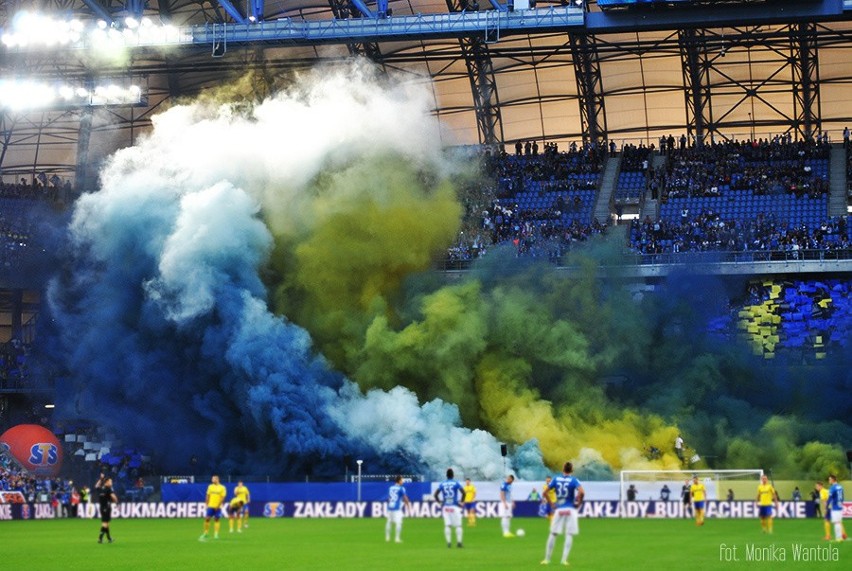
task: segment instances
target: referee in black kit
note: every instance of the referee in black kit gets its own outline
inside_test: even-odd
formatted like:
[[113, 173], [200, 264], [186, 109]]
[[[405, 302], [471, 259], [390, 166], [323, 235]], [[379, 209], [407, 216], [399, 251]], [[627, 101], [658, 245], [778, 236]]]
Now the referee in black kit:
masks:
[[95, 490], [98, 496], [102, 524], [99, 536], [98, 543], [102, 543], [105, 534], [109, 543], [113, 543], [109, 527], [112, 516], [112, 503], [118, 503], [118, 499], [113, 490], [111, 478], [106, 478], [102, 472], [95, 486]]

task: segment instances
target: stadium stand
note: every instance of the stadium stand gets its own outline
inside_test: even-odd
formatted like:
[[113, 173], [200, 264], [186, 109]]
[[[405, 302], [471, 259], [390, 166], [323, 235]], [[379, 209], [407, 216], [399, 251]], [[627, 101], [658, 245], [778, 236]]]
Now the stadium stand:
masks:
[[764, 250], [783, 251], [844, 249], [849, 247], [849, 235], [845, 218], [828, 218], [829, 160], [830, 145], [824, 141], [795, 141], [777, 137], [770, 141], [732, 142], [673, 150], [669, 157], [664, 178], [663, 199], [658, 220], [647, 219], [631, 224], [630, 245], [642, 254], [654, 253], [715, 250], [720, 251]]
[[0, 198], [0, 267], [12, 269], [20, 265], [27, 251], [27, 247], [30, 242], [32, 234], [32, 221], [29, 214], [36, 203], [36, 199], [22, 198]]
[[847, 280], [829, 279], [823, 281], [809, 280], [776, 281], [770, 280], [753, 283], [750, 288], [751, 300], [746, 304], [732, 309], [730, 314], [714, 320], [708, 325], [711, 332], [720, 336], [727, 336], [734, 330], [750, 344], [755, 355], [770, 359], [774, 358], [779, 351], [794, 351], [816, 359], [824, 359], [829, 351], [848, 351], [850, 317], [852, 317], [852, 298], [850, 294], [851, 283]]
[[473, 224], [475, 230], [448, 250], [448, 256], [451, 261], [471, 260], [483, 255], [491, 246], [512, 244], [519, 256], [538, 257], [556, 261], [565, 253], [572, 243], [585, 240], [592, 235], [602, 233], [607, 226], [592, 218], [605, 153], [595, 145], [580, 147], [573, 143], [568, 152], [559, 152], [555, 145], [546, 145], [544, 153], [538, 154], [533, 147], [525, 154], [485, 155], [485, 178], [494, 181], [492, 191], [485, 196], [491, 201], [475, 213], [477, 219]]
[[28, 364], [27, 364], [30, 347], [26, 344], [14, 339], [8, 342], [0, 344], [0, 389], [19, 389], [27, 385], [28, 379]]
[[70, 506], [72, 493], [75, 489], [73, 481], [60, 478], [37, 478], [23, 469], [2, 453], [0, 453], [0, 491], [7, 491], [20, 492], [28, 503], [41, 502], [41, 503], [50, 502], [57, 510], [57, 517], [62, 515], [68, 518], [71, 514]]
[[153, 486], [146, 483], [145, 479], [153, 473], [150, 456], [135, 448], [124, 446], [105, 430], [91, 426], [89, 423], [82, 422], [77, 426], [63, 426], [56, 434], [64, 444], [66, 461], [71, 463], [71, 472], [87, 480], [95, 478], [100, 472], [113, 478], [115, 490], [126, 497], [139, 500], [146, 499], [154, 490]]

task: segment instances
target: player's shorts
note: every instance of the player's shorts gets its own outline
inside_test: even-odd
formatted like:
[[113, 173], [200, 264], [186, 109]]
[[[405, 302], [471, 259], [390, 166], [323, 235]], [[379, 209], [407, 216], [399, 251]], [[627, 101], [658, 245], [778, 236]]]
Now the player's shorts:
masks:
[[231, 506], [229, 505], [227, 509], [227, 513], [229, 517], [235, 517], [239, 516], [242, 511], [243, 507], [242, 505], [238, 507]]
[[105, 510], [101, 510], [101, 521], [105, 523], [107, 523], [111, 521], [112, 517], [112, 510], [111, 505], [109, 508]]
[[498, 505], [498, 517], [503, 518], [511, 518], [513, 515], [513, 507], [511, 503], [505, 504], [501, 501]]
[[541, 503], [539, 506], [538, 513], [540, 517], [545, 517], [549, 516], [552, 512], [552, 506], [548, 503]]
[[554, 515], [550, 525], [550, 533], [559, 535], [566, 534], [575, 535], [579, 534], [578, 518], [577, 509], [570, 507], [558, 507], [554, 509]]
[[759, 517], [762, 518], [773, 517], [773, 506], [758, 506], [759, 509], [758, 512]]
[[693, 505], [694, 509], [699, 510], [703, 510], [705, 507], [705, 502], [703, 501], [695, 501], [697, 502], [693, 502]]
[[826, 521], [831, 521], [831, 518], [832, 510], [826, 507], [824, 511], [824, 516], [823, 516]]
[[467, 510], [475, 510], [475, 508], [476, 502], [474, 501], [472, 502], [466, 502], [464, 505], [464, 509]]
[[842, 523], [843, 519], [843, 509], [834, 509], [832, 510], [828, 510], [830, 513], [830, 521], [833, 523]]
[[460, 527], [462, 520], [462, 510], [460, 506], [452, 506], [446, 505], [442, 507], [442, 512], [445, 526]]
[[403, 518], [403, 509], [398, 509], [396, 510], [387, 510], [387, 520], [397, 525], [401, 525]]
[[208, 507], [206, 510], [206, 518], [212, 518], [219, 519], [221, 516], [221, 508], [216, 508]]

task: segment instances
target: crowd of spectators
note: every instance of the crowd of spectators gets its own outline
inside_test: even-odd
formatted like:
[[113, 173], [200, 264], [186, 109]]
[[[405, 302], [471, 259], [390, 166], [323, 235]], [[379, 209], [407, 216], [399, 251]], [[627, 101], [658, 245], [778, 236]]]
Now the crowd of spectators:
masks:
[[38, 219], [44, 208], [50, 207], [61, 210], [67, 202], [74, 198], [74, 192], [70, 182], [55, 175], [48, 176], [47, 173], [39, 173], [29, 182], [25, 179], [11, 183], [0, 180], [0, 267], [10, 272], [25, 265], [29, 255], [33, 253], [32, 243]]
[[0, 454], [0, 491], [9, 492], [20, 492], [24, 502], [31, 503], [50, 503], [54, 508], [57, 517], [77, 517], [78, 506], [90, 500], [91, 492], [87, 485], [79, 489], [73, 481], [60, 478], [38, 478], [24, 470], [3, 454]]
[[[112, 478], [114, 488], [121, 497], [130, 501], [147, 499], [154, 491], [151, 459], [135, 449], [115, 446], [104, 448], [102, 431], [92, 428], [80, 428], [73, 433], [59, 434], [58, 438], [64, 441], [64, 457], [63, 474], [72, 474], [79, 482], [95, 482], [100, 473]], [[20, 493], [26, 503], [49, 503], [55, 508], [57, 517], [76, 517], [77, 505], [90, 501], [92, 492], [87, 484], [74, 484], [74, 479], [58, 478], [39, 478], [29, 473], [10, 457], [0, 452], [0, 491]], [[86, 447], [86, 442], [93, 444]]]
[[65, 201], [71, 198], [73, 190], [70, 180], [64, 180], [55, 174], [48, 177], [47, 173], [40, 173], [29, 182], [24, 177], [16, 182], [8, 183], [0, 180], [0, 198], [26, 199], [35, 200]]
[[560, 152], [556, 143], [545, 143], [543, 153], [535, 142], [517, 142], [515, 156], [503, 153], [485, 155], [483, 159], [483, 187], [491, 192], [479, 193], [476, 201], [468, 199], [466, 191], [462, 202], [479, 205], [478, 211], [466, 206], [466, 219], [458, 241], [446, 253], [451, 262], [474, 260], [496, 246], [511, 246], [519, 256], [536, 257], [558, 260], [574, 243], [605, 231], [605, 226], [592, 219], [591, 215], [598, 188], [605, 150], [593, 144], [579, 146], [572, 142], [567, 152]]
[[510, 197], [515, 193], [527, 190], [531, 183], [536, 182], [548, 187], [570, 189], [596, 189], [605, 156], [605, 150], [593, 143], [583, 145], [571, 144], [567, 152], [560, 152], [556, 143], [545, 143], [543, 152], [539, 154], [537, 142], [523, 144], [518, 142], [515, 155], [501, 153], [486, 157], [485, 173], [498, 181], [498, 191], [502, 197]]
[[825, 250], [846, 249], [850, 247], [846, 217], [831, 218], [818, 226], [811, 228], [804, 224], [790, 227], [776, 213], [760, 214], [754, 219], [740, 220], [725, 220], [711, 210], [705, 210], [694, 216], [685, 217], [679, 221], [655, 220], [632, 221], [629, 239], [633, 248], [643, 254], [674, 253], [692, 251], [722, 251], [731, 252], [754, 251], [780, 251], [793, 252], [794, 256], [801, 250]]
[[473, 240], [468, 242], [461, 241], [448, 250], [450, 261], [472, 260], [482, 256], [492, 247], [503, 246], [511, 246], [518, 256], [543, 258], [556, 262], [571, 248], [572, 244], [585, 241], [594, 235], [601, 234], [606, 231], [606, 225], [594, 220], [590, 223], [581, 223], [576, 218], [565, 224], [562, 220], [563, 214], [560, 208], [565, 203], [557, 200], [553, 207], [536, 210], [523, 210], [504, 206], [497, 201], [488, 209], [482, 213], [482, 231], [475, 234]]
[[631, 223], [630, 247], [643, 254], [672, 253], [691, 251], [792, 251], [794, 258], [800, 250], [831, 250], [849, 248], [849, 234], [845, 217], [828, 219], [826, 196], [830, 190], [828, 177], [831, 146], [825, 136], [815, 140], [795, 141], [787, 135], [755, 141], [728, 142], [670, 149], [666, 141], [667, 166], [655, 175], [659, 180], [663, 202], [658, 220], [647, 219]]
[[694, 196], [718, 196], [728, 190], [747, 190], [756, 195], [790, 193], [800, 196], [818, 197], [828, 193], [828, 163], [830, 156], [830, 144], [826, 141], [792, 141], [789, 136], [766, 140], [715, 143], [673, 150], [669, 155], [664, 178], [663, 198]]

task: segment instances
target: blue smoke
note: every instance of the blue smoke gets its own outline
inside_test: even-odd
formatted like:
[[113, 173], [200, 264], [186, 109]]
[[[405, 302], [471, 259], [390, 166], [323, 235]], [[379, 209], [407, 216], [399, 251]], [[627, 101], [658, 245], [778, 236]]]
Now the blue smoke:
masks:
[[[328, 367], [306, 331], [269, 311], [260, 272], [272, 248], [272, 236], [260, 216], [259, 191], [228, 162], [218, 177], [211, 161], [203, 174], [182, 168], [192, 162], [193, 152], [169, 137], [184, 132], [163, 119], [164, 133], [115, 154], [102, 174], [102, 190], [80, 197], [69, 227], [68, 266], [49, 283], [48, 298], [55, 323], [64, 378], [57, 413], [64, 418], [88, 418], [112, 429], [124, 442], [154, 451], [156, 463], [166, 470], [265, 474], [287, 478], [340, 475], [344, 458], [363, 458], [370, 471], [439, 474], [451, 465], [473, 478], [498, 478], [504, 471], [497, 440], [486, 432], [461, 428], [458, 407], [436, 400], [421, 406], [412, 392], [402, 388], [362, 395], [356, 385]], [[187, 130], [198, 129], [206, 136], [222, 127], [221, 140], [227, 140], [228, 122], [218, 127], [193, 119], [186, 123]], [[529, 473], [542, 474], [541, 455], [525, 447]], [[276, 130], [263, 122], [243, 121], [239, 127], [249, 140], [253, 124], [260, 133]], [[178, 107], [174, 116], [183, 121], [194, 113]]]

